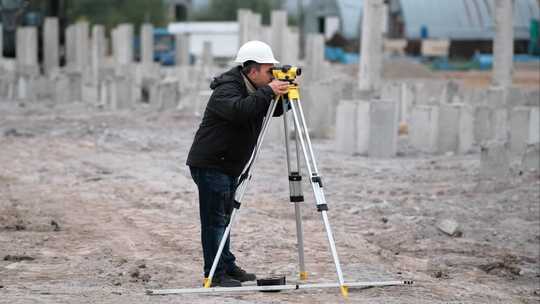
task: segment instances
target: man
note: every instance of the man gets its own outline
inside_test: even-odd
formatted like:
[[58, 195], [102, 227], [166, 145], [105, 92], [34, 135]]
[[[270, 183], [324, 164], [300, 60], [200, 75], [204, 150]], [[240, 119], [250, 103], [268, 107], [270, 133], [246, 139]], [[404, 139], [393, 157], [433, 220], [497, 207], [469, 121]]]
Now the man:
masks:
[[[214, 90], [209, 100], [202, 120], [191, 147], [186, 164], [190, 167], [192, 177], [198, 188], [201, 229], [201, 237], [204, 259], [204, 276], [208, 277], [221, 240], [233, 209], [234, 198], [239, 176], [247, 163], [255, 146], [262, 127], [262, 123], [272, 99], [287, 92], [289, 83], [272, 79], [272, 65], [279, 63], [274, 57], [271, 48], [265, 43], [258, 41], [249, 41], [239, 49], [235, 62], [243, 64], [235, 67], [214, 79], [209, 87]], [[235, 264], [235, 257], [230, 251], [230, 236], [224, 248], [212, 281], [212, 286], [233, 287], [241, 286], [241, 282], [256, 280], [255, 274], [248, 273]], [[273, 116], [280, 116], [283, 110], [279, 103]]]

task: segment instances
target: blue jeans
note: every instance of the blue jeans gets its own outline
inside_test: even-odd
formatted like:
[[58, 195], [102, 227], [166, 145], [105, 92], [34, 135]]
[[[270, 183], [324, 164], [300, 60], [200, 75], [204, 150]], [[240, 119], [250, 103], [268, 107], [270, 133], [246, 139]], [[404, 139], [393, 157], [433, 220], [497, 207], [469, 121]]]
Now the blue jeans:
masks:
[[[204, 276], [208, 277], [221, 240], [233, 210], [234, 197], [237, 184], [237, 178], [220, 172], [214, 169], [190, 167], [191, 175], [198, 188], [199, 198], [199, 207], [201, 226], [201, 239], [204, 258]], [[230, 251], [230, 234], [224, 247], [217, 267], [214, 276], [222, 274], [228, 270], [233, 268], [235, 264], [235, 257]]]

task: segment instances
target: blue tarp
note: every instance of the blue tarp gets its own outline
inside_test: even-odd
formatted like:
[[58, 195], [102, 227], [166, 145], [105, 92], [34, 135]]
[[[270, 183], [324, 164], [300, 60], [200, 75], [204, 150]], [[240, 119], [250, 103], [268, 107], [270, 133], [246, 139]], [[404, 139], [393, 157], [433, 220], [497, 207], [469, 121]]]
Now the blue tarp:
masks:
[[336, 47], [327, 47], [329, 46], [325, 47], [325, 59], [330, 61], [333, 62], [337, 62], [345, 64], [354, 64], [359, 62], [359, 55], [354, 53], [349, 53], [345, 52], [342, 48]]
[[[493, 55], [491, 54], [477, 54], [473, 57], [473, 61], [478, 64], [479, 69], [482, 70], [489, 70], [492, 68], [493, 64]], [[515, 62], [540, 62], [540, 56], [536, 56], [524, 54], [517, 54], [519, 55], [514, 55], [513, 60]]]
[[[435, 70], [445, 70], [449, 71], [456, 70], [468, 70], [472, 69], [483, 70], [491, 70], [493, 65], [493, 54], [479, 54], [481, 53], [475, 55], [471, 60], [463, 62], [452, 62], [447, 58], [440, 58], [436, 59], [431, 63], [431, 67]], [[513, 60], [515, 62], [540, 62], [540, 57], [526, 54], [517, 54], [519, 55], [514, 55]]]

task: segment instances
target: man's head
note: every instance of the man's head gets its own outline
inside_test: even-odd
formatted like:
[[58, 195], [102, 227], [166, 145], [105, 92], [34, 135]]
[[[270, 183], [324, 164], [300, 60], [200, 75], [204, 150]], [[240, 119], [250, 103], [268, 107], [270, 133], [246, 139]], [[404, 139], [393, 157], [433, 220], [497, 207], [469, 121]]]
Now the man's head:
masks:
[[273, 78], [272, 71], [273, 64], [265, 63], [261, 64], [254, 61], [248, 61], [243, 64], [242, 71], [251, 81], [257, 88], [266, 85], [271, 82]]
[[272, 78], [272, 73], [271, 69], [273, 65], [279, 63], [274, 57], [270, 46], [263, 42], [254, 40], [253, 41], [249, 41], [240, 47], [235, 62], [242, 64], [242, 70], [247, 77], [253, 82], [256, 87], [261, 87], [271, 82]]

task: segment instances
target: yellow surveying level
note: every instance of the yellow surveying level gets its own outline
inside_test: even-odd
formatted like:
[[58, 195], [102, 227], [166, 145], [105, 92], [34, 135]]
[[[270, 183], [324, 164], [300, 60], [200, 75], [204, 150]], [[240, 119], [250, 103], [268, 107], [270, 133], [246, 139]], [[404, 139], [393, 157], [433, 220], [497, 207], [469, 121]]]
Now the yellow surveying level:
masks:
[[292, 83], [296, 78], [296, 77], [301, 75], [301, 68], [296, 67], [288, 65], [285, 65], [281, 67], [276, 67], [272, 68], [273, 77], [278, 80], [283, 81], [287, 81]]
[[302, 71], [301, 68], [289, 65], [285, 65], [280, 67], [273, 67], [272, 69], [273, 77], [278, 80], [282, 81], [286, 81], [290, 83], [290, 85], [287, 93], [290, 101], [299, 101], [299, 94], [298, 85], [294, 81], [298, 75], [299, 77]]

